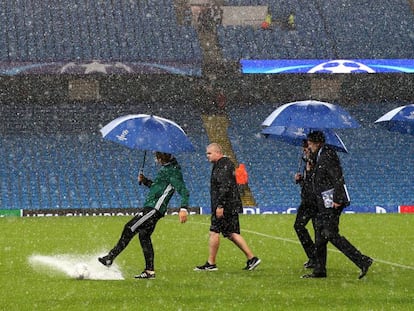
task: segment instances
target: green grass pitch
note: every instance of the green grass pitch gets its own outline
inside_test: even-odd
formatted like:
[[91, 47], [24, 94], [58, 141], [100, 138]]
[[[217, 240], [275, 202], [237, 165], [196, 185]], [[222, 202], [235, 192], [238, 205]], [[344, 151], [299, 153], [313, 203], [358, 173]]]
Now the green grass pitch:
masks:
[[28, 218], [6, 217], [0, 219], [1, 234], [0, 241], [0, 267], [1, 283], [0, 310], [227, 310], [414, 310], [414, 215], [405, 214], [346, 214], [341, 217], [341, 233], [364, 253], [376, 260], [364, 280], [358, 280], [359, 269], [330, 244], [328, 255], [328, 279], [300, 279], [301, 275], [307, 272], [302, 266], [306, 258], [293, 229], [294, 215], [244, 215], [240, 217], [242, 233], [256, 255], [263, 260], [255, 271], [244, 271], [245, 261], [244, 255], [228, 240], [222, 238], [217, 263], [219, 270], [214, 272], [193, 271], [194, 266], [204, 263], [207, 258], [209, 217], [201, 215], [191, 216], [186, 224], [180, 224], [176, 216], [167, 216], [160, 221], [153, 235], [157, 276], [155, 280], [137, 280], [133, 278], [134, 274], [141, 272], [144, 266], [142, 252], [137, 238], [133, 239], [128, 247], [115, 261], [124, 276], [125, 280], [77, 280], [63, 273], [47, 267], [34, 267], [28, 262], [31, 255], [55, 256], [62, 254], [77, 256], [94, 256], [108, 251], [117, 241], [123, 226], [130, 217], [68, 217]]

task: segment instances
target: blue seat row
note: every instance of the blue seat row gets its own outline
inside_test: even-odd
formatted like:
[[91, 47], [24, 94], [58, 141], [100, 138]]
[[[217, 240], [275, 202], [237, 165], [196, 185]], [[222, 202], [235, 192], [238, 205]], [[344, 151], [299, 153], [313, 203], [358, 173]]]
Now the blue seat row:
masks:
[[[56, 2], [49, 0], [36, 3], [26, 0], [12, 3], [0, 1], [0, 61], [38, 62], [43, 61], [81, 61], [100, 60], [123, 61], [202, 61], [202, 52], [195, 29], [177, 24], [173, 0], [151, 1], [104, 1], [98, 2], [82, 0]], [[275, 20], [286, 19], [290, 12], [294, 12], [296, 19], [296, 31], [281, 31], [276, 24], [271, 31], [265, 31], [247, 26], [243, 27], [228, 27], [218, 26], [219, 42], [226, 60], [236, 61], [242, 58], [252, 59], [267, 58], [414, 58], [414, 16], [407, 0], [395, 0], [383, 2], [379, 5], [371, 1], [327, 0], [310, 1], [290, 0], [227, 0], [224, 5], [267, 5]]]
[[123, 61], [201, 61], [201, 50], [195, 30], [188, 26], [177, 25], [173, 0], [151, 1], [128, 1], [124, 0], [112, 2], [106, 1], [97, 2], [81, 0], [56, 2], [47, 0], [35, 5], [33, 1], [23, 1], [8, 3], [4, 1], [0, 1], [0, 61], [20, 61], [24, 62], [47, 61], [79, 61], [100, 60]]
[[[345, 130], [337, 130], [349, 150], [349, 154], [339, 153], [343, 166], [345, 177], [351, 197], [353, 206], [358, 207], [391, 206], [409, 204], [413, 204], [414, 200], [413, 186], [414, 182], [409, 173], [414, 165], [414, 160], [411, 154], [414, 147], [414, 140], [413, 136], [389, 132], [373, 122], [386, 112], [401, 105], [401, 103], [375, 103], [368, 104], [362, 103], [355, 106], [345, 107], [361, 124], [362, 128]], [[231, 113], [232, 127], [229, 131], [233, 147], [237, 150], [238, 160], [246, 164], [250, 177], [249, 182], [259, 206], [274, 206], [295, 207], [300, 203], [300, 189], [293, 181], [293, 177], [298, 168], [300, 148], [283, 143], [267, 139], [260, 135], [260, 123], [279, 105], [268, 105], [259, 104], [246, 107], [235, 107]]]
[[[386, 58], [414, 58], [414, 15], [407, 1], [401, 0], [388, 1], [379, 5], [373, 2], [365, 1], [338, 0], [332, 1], [328, 0], [310, 1], [288, 0], [282, 1], [276, 0], [263, 2], [258, 0], [230, 0], [225, 2], [226, 5], [268, 5], [269, 10], [276, 21], [271, 30], [264, 30], [247, 26], [218, 26], [219, 43], [227, 60], [249, 59], [284, 58], [302, 59], [315, 58], [323, 59], [342, 58], [369, 58], [379, 59]], [[278, 23], [286, 19], [292, 11], [295, 15], [296, 31], [281, 30]]]
[[[126, 207], [141, 207], [148, 189], [138, 186], [136, 177], [143, 162], [144, 152], [130, 149], [102, 139], [97, 129], [92, 131], [86, 126], [77, 133], [31, 133], [25, 132], [1, 135], [0, 140], [0, 151], [4, 156], [0, 157], [0, 209], [95, 208]], [[336, 130], [349, 150], [349, 154], [339, 153], [342, 163], [353, 206], [388, 206], [414, 204], [414, 180], [411, 175], [414, 162], [412, 155], [414, 140], [412, 136], [389, 132], [373, 123], [381, 115], [402, 103], [362, 103], [358, 105], [345, 107], [363, 126], [357, 129]], [[230, 106], [228, 111], [231, 124], [229, 134], [238, 162], [246, 164], [249, 175], [249, 185], [259, 207], [297, 207], [300, 201], [299, 188], [293, 181], [293, 176], [298, 168], [300, 148], [264, 138], [260, 133], [260, 124], [279, 104], [263, 104], [257, 104]], [[190, 191], [190, 205], [209, 208], [209, 179], [211, 166], [205, 156], [205, 147], [209, 142], [196, 109], [186, 116], [179, 116], [176, 111], [165, 108], [163, 116], [176, 120], [179, 124], [186, 125], [187, 133], [195, 146], [196, 152], [176, 155], [182, 167], [184, 178]], [[149, 152], [146, 157], [144, 172], [150, 178], [156, 174], [157, 168], [152, 156]], [[180, 196], [173, 196], [171, 207], [180, 207]], [[15, 119], [15, 123], [26, 121]]]

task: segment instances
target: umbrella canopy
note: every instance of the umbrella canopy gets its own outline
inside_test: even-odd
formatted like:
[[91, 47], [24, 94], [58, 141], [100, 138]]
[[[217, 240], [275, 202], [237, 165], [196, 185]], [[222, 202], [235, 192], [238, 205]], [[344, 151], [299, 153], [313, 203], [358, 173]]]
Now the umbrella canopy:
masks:
[[410, 104], [412, 105], [401, 106], [394, 109], [388, 112], [374, 122], [376, 123], [380, 123], [384, 125], [388, 130], [398, 132], [405, 134], [409, 134], [414, 135], [414, 104]]
[[281, 141], [295, 146], [302, 146], [303, 142], [307, 137], [310, 132], [318, 130], [323, 132], [325, 136], [326, 144], [330, 146], [337, 151], [341, 152], [348, 153], [347, 149], [341, 138], [331, 129], [318, 129], [302, 128], [298, 128], [278, 126], [271, 126], [263, 129], [261, 133], [268, 137], [273, 139], [277, 141]]
[[302, 128], [356, 128], [360, 126], [358, 122], [344, 109], [336, 105], [324, 102], [312, 100], [308, 100], [304, 101], [298, 101], [285, 104], [273, 111], [265, 120], [262, 124], [262, 126], [280, 126]]
[[151, 115], [143, 114], [133, 114], [120, 117], [112, 121], [103, 127], [100, 131], [105, 139], [115, 142], [130, 148], [148, 151], [156, 151], [173, 154], [183, 152], [187, 152], [195, 150], [191, 142], [182, 128], [178, 124], [171, 120]]

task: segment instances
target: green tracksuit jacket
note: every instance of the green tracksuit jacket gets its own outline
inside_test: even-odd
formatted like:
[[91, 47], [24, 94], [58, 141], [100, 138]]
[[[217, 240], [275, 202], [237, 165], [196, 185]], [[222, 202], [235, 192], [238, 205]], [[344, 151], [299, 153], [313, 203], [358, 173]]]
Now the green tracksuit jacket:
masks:
[[163, 215], [165, 214], [170, 200], [176, 190], [181, 196], [181, 207], [188, 208], [189, 198], [189, 192], [184, 182], [180, 166], [174, 158], [172, 161], [166, 164], [162, 165], [154, 181], [147, 179], [143, 181], [144, 185], [149, 186], [150, 189], [144, 204], [144, 208], [153, 208], [159, 211]]

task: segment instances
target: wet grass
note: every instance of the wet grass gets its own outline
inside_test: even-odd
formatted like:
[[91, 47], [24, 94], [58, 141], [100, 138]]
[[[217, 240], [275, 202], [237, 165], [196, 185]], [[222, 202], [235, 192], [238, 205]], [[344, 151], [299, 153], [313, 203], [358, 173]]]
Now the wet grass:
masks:
[[357, 280], [359, 269], [330, 245], [328, 256], [328, 279], [300, 279], [301, 275], [307, 272], [302, 267], [305, 258], [292, 227], [295, 215], [259, 215], [241, 216], [242, 233], [254, 251], [263, 261], [256, 271], [244, 271], [245, 259], [240, 251], [227, 240], [222, 240], [217, 263], [220, 271], [212, 272], [192, 272], [194, 266], [205, 262], [207, 258], [209, 218], [205, 216], [192, 216], [187, 224], [179, 224], [176, 217], [168, 216], [160, 221], [153, 237], [156, 254], [157, 279], [153, 280], [134, 280], [133, 275], [143, 270], [143, 259], [138, 240], [134, 239], [125, 251], [116, 260], [126, 279], [121, 281], [77, 280], [49, 270], [35, 270], [28, 264], [28, 257], [34, 254], [48, 255], [65, 254], [94, 254], [108, 250], [117, 240], [124, 224], [129, 218], [122, 217], [56, 218], [0, 218], [1, 235], [0, 242], [1, 310], [334, 310], [412, 310], [414, 303], [412, 288], [414, 277], [414, 215], [387, 214], [342, 215], [341, 232], [362, 251], [376, 260], [365, 279]]

